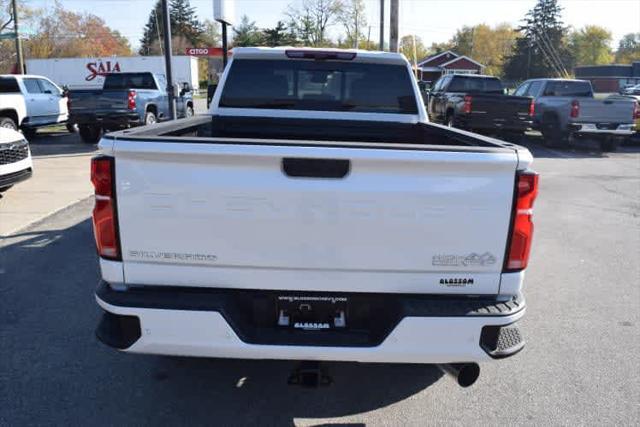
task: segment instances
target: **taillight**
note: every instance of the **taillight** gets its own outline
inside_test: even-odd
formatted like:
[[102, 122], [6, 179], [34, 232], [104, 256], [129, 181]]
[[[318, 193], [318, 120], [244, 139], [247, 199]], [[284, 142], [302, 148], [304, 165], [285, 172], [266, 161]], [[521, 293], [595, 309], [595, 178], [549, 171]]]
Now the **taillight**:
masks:
[[534, 99], [532, 99], [530, 100], [529, 111], [529, 115], [530, 117], [534, 117], [535, 115], [535, 103]]
[[463, 99], [463, 103], [462, 112], [465, 113], [471, 113], [472, 111], [472, 96], [468, 95], [465, 95]]
[[538, 174], [532, 171], [524, 171], [518, 173], [516, 183], [516, 197], [513, 208], [514, 210], [512, 215], [513, 219], [512, 228], [505, 266], [505, 271], [518, 271], [526, 268], [528, 263], [534, 227], [532, 220], [532, 208], [538, 192]]
[[116, 260], [120, 260], [120, 252], [117, 231], [117, 224], [114, 185], [114, 159], [110, 157], [102, 156], [91, 159], [91, 180], [94, 186], [95, 192], [95, 204], [92, 217], [93, 221], [94, 235], [99, 256], [109, 259]]
[[580, 105], [578, 100], [573, 100], [571, 104], [570, 117], [572, 118], [576, 118], [579, 116], [580, 110]]
[[136, 108], [136, 91], [134, 90], [130, 90], [128, 93], [128, 109], [131, 110], [135, 110]]
[[70, 97], [68, 95], [67, 98], [67, 108], [69, 112], [71, 110], [72, 102]]
[[640, 119], [640, 101], [634, 104], [633, 118], [636, 119]]

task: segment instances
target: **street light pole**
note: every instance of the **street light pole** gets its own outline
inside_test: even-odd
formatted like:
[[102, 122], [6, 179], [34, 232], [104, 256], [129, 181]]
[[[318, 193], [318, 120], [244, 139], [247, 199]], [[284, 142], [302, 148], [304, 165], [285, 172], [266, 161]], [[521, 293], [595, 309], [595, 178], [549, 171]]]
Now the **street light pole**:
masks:
[[17, 58], [18, 66], [18, 74], [24, 74], [25, 71], [23, 55], [21, 41], [19, 35], [19, 26], [17, 4], [17, 0], [12, 0], [13, 15], [15, 38], [15, 42]]
[[172, 60], [172, 50], [171, 31], [168, 0], [162, 0], [163, 23], [164, 41], [164, 50], [167, 87], [170, 120], [173, 120], [177, 118], [176, 109], [176, 102], [173, 84], [172, 67], [171, 58]]
[[399, 0], [390, 0], [390, 37], [389, 50], [392, 52], [398, 52], [398, 48], [399, 24], [398, 20], [399, 16]]

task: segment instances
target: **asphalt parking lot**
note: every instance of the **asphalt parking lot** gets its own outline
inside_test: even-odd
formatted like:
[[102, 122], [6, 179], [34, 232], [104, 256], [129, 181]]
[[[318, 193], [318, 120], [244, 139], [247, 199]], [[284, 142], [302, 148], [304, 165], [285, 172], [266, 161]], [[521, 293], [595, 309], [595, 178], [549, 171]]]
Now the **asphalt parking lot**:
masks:
[[[433, 425], [446, 424], [523, 425], [637, 425], [640, 414], [640, 380], [639, 369], [640, 338], [640, 145], [622, 147], [619, 152], [602, 154], [594, 148], [552, 151], [533, 139], [526, 142], [536, 157], [534, 167], [541, 175], [541, 188], [535, 211], [536, 235], [526, 282], [527, 314], [522, 325], [528, 347], [514, 358], [481, 365], [481, 377], [473, 387], [463, 390], [433, 366], [407, 365], [400, 366], [329, 363], [335, 382], [331, 387], [308, 390], [285, 385], [293, 362], [196, 359], [120, 354], [98, 343], [92, 334], [100, 313], [92, 297], [99, 275], [90, 222], [91, 197], [80, 201], [0, 241], [0, 425], [50, 424], [91, 425], [335, 425]], [[54, 135], [34, 141], [34, 154], [39, 150], [62, 155], [88, 155], [89, 147], [72, 143], [69, 135]], [[10, 209], [17, 195], [9, 194], [0, 201], [0, 210]], [[9, 191], [19, 194], [22, 184]]]

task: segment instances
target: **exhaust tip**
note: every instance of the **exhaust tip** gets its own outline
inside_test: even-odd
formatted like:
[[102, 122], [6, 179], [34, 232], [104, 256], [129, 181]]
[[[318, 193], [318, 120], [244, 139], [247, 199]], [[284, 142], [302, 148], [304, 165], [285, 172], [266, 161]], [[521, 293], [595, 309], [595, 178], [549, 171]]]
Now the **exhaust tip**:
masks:
[[437, 366], [444, 372], [454, 377], [459, 385], [464, 388], [469, 387], [477, 381], [480, 373], [480, 366], [476, 363], [461, 363], [457, 364], [441, 364]]
[[460, 370], [457, 379], [459, 385], [464, 388], [468, 387], [474, 384], [479, 377], [480, 372], [480, 368], [478, 364], [474, 363], [470, 363], [464, 365]]

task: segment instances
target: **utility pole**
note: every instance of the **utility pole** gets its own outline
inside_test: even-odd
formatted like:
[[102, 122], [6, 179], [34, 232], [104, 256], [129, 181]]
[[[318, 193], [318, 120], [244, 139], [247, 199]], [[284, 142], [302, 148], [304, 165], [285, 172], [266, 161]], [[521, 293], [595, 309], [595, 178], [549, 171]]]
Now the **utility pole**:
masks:
[[173, 120], [177, 118], [176, 109], [176, 102], [173, 84], [172, 69], [172, 39], [168, 2], [168, 0], [162, 0], [163, 27], [164, 39], [164, 50], [167, 87], [170, 120]]
[[399, 24], [398, 20], [399, 10], [399, 0], [390, 0], [390, 44], [389, 42], [391, 52], [398, 52], [398, 42]]
[[228, 61], [228, 55], [227, 34], [227, 23], [222, 21], [220, 21], [222, 28], [222, 39], [223, 61], [223, 70], [225, 69]]
[[12, 0], [13, 18], [14, 23], [15, 41], [16, 50], [18, 66], [18, 74], [24, 74], [25, 70], [23, 57], [22, 46], [19, 34], [19, 24], [18, 17], [17, 0]]
[[385, 0], [380, 0], [380, 13], [379, 34], [379, 49], [380, 51], [384, 51], [384, 19], [385, 13], [384, 15], [385, 7]]

